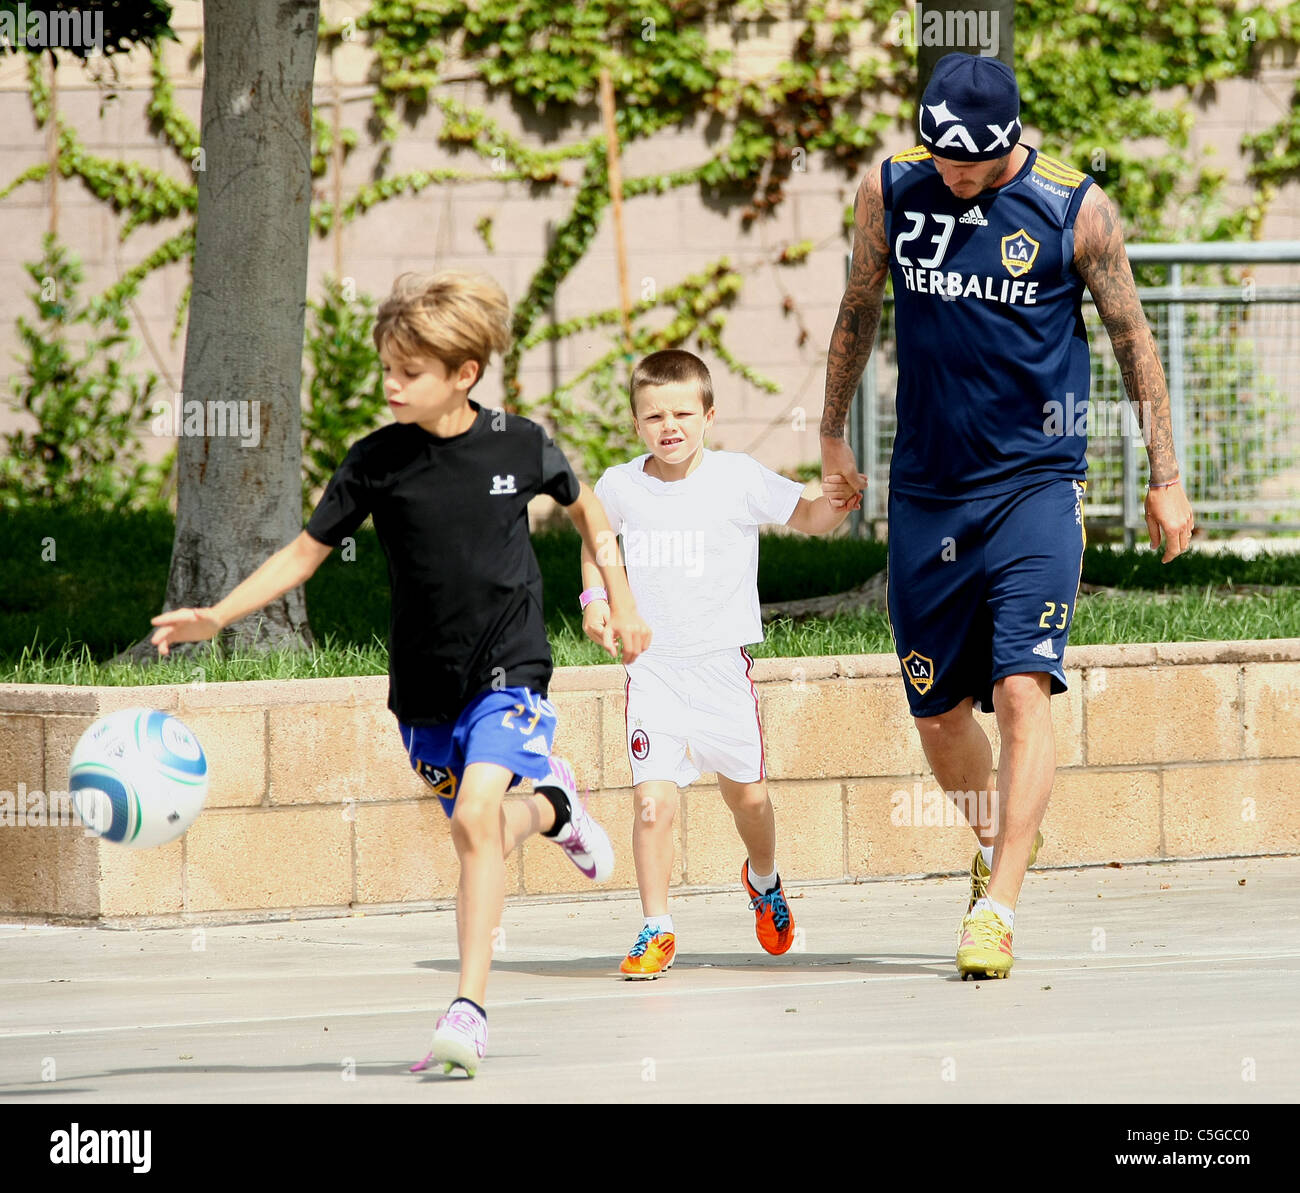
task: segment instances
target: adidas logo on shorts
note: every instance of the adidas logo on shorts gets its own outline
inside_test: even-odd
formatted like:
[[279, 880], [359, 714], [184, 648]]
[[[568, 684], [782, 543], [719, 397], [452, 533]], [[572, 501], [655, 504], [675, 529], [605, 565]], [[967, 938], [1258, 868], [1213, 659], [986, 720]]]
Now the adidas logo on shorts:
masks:
[[1034, 654], [1045, 658], [1054, 659], [1058, 658], [1057, 654], [1054, 652], [1051, 640], [1048, 639], [1041, 642], [1032, 649]]
[[984, 216], [980, 207], [976, 205], [962, 216], [959, 221], [960, 223], [987, 227], [989, 222]]
[[527, 741], [523, 744], [521, 748], [526, 751], [541, 755], [549, 755], [550, 751], [550, 747], [543, 735], [538, 735]]

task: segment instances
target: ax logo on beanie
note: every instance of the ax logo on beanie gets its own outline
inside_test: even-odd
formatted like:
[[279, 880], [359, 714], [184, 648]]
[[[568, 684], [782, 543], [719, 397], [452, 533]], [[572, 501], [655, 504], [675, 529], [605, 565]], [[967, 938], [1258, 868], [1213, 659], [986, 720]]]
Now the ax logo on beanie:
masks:
[[1020, 139], [1019, 94], [1014, 72], [998, 59], [956, 52], [945, 56], [936, 65], [922, 100], [918, 129], [923, 142], [937, 156], [964, 162], [986, 162], [1008, 155]]

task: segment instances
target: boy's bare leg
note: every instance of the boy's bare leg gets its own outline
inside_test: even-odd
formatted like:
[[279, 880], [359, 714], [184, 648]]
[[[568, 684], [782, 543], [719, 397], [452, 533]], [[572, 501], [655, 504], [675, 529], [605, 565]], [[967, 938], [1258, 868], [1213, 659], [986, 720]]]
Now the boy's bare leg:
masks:
[[503, 858], [507, 857], [530, 836], [550, 831], [554, 826], [556, 817], [554, 807], [545, 797], [533, 795], [522, 799], [505, 799], [502, 805]]
[[662, 916], [668, 914], [668, 893], [671, 880], [674, 853], [673, 826], [679, 804], [679, 789], [675, 783], [668, 781], [648, 781], [637, 785], [633, 791], [634, 806], [633, 855], [644, 916]]
[[764, 780], [751, 783], [739, 783], [719, 775], [718, 780], [722, 796], [733, 815], [737, 830], [748, 852], [750, 872], [761, 875], [769, 874], [774, 870], [776, 837], [774, 812]]
[[506, 824], [518, 815], [504, 812], [503, 801], [513, 772], [494, 763], [479, 762], [467, 765], [461, 780], [451, 822], [452, 836], [460, 864], [456, 911], [460, 969], [458, 995], [483, 1006], [492, 953], [492, 933], [499, 926], [504, 905]]

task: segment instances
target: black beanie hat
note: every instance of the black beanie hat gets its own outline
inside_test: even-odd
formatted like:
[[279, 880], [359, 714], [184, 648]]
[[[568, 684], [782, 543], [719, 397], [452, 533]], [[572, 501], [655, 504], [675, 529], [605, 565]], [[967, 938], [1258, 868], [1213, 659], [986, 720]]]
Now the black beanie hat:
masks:
[[955, 52], [944, 56], [936, 65], [923, 97], [919, 117], [919, 131], [925, 146], [936, 156], [964, 162], [984, 162], [1007, 156], [1020, 139], [1019, 94], [1014, 72], [997, 58]]

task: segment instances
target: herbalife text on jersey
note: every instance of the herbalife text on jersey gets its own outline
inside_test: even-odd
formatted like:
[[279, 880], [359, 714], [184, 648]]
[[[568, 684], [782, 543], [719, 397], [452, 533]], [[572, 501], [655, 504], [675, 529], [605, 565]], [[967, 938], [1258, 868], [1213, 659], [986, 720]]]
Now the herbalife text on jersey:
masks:
[[1000, 14], [986, 9], [926, 10], [924, 4], [917, 2], [914, 14], [900, 7], [890, 18], [890, 42], [896, 46], [948, 47], [954, 49], [978, 49], [981, 56], [998, 56], [1000, 46]]

